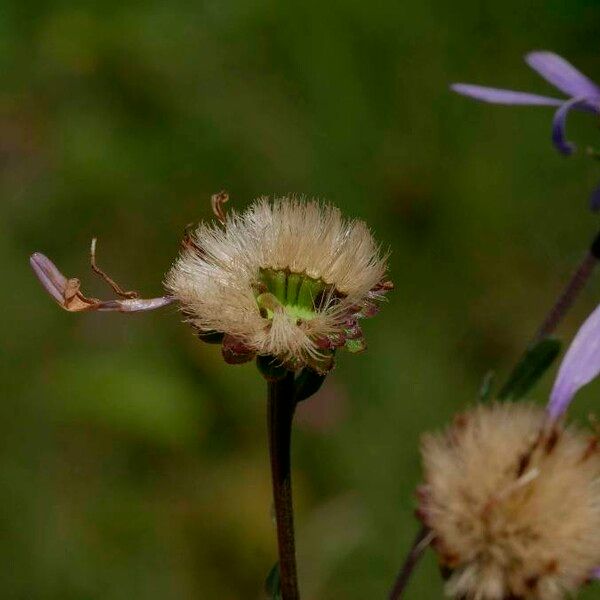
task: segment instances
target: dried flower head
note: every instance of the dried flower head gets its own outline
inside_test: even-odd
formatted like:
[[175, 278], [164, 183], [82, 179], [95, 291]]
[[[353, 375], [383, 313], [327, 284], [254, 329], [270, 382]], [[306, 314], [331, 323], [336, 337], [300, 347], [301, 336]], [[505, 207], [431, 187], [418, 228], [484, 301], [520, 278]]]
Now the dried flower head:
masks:
[[223, 337], [223, 355], [231, 362], [242, 362], [256, 355], [270, 355], [292, 369], [307, 365], [323, 373], [332, 367], [335, 349], [344, 346], [353, 351], [363, 349], [364, 343], [358, 319], [375, 314], [379, 302], [392, 285], [384, 280], [386, 262], [366, 225], [361, 221], [345, 220], [338, 209], [318, 202], [284, 198], [271, 202], [266, 199], [258, 200], [242, 213], [230, 212], [225, 216], [221, 206], [226, 197], [213, 204], [220, 222], [202, 223], [195, 232], [184, 239], [181, 255], [166, 277], [166, 288], [179, 302], [186, 317], [202, 336]]
[[548, 420], [547, 412], [533, 405], [505, 403], [479, 406], [458, 416], [445, 432], [425, 435], [422, 444], [425, 483], [420, 490], [419, 515], [435, 536], [433, 544], [443, 566], [450, 574], [445, 589], [450, 596], [470, 600], [537, 599], [552, 600], [562, 598], [583, 584], [600, 564], [600, 455], [598, 451], [598, 439], [576, 428]]

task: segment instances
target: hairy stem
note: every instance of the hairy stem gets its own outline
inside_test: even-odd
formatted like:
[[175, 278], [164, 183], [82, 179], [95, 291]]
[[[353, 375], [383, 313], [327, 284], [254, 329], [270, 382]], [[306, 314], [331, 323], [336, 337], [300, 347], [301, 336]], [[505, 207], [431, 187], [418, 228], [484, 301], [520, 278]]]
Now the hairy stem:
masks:
[[397, 600], [401, 599], [415, 567], [418, 563], [424, 552], [429, 545], [430, 541], [430, 531], [426, 526], [422, 526], [414, 540], [410, 550], [399, 572], [394, 585], [389, 596], [389, 600]]
[[294, 390], [294, 373], [288, 372], [280, 379], [268, 381], [268, 432], [274, 506], [276, 522], [282, 598], [286, 600], [299, 600], [296, 565], [291, 476], [291, 431], [295, 407]]
[[533, 341], [535, 343], [552, 334], [556, 329], [570, 309], [589, 280], [600, 257], [600, 233], [598, 233], [592, 242], [589, 249], [573, 273], [567, 284], [553, 306], [538, 330]]

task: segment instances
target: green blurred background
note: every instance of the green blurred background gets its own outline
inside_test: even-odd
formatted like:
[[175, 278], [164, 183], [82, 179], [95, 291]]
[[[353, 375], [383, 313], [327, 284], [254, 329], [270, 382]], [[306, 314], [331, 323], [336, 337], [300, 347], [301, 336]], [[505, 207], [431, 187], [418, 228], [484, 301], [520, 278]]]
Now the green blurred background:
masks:
[[[553, 90], [525, 67], [521, 56], [530, 49], [552, 48], [600, 80], [600, 3], [595, 0], [506, 1], [256, 2], [4, 0], [0, 6], [0, 265], [3, 281], [0, 429], [0, 597], [21, 600], [258, 599], [275, 554], [266, 445], [264, 386], [252, 365], [225, 367], [216, 347], [198, 342], [173, 308], [146, 314], [67, 314], [52, 303], [31, 274], [26, 259], [34, 249], [48, 253], [69, 276], [80, 276], [90, 294], [107, 297], [108, 292], [88, 270], [89, 238], [98, 236], [98, 262], [127, 288], [159, 296], [163, 276], [175, 256], [185, 224], [210, 217], [209, 195], [226, 188], [239, 209], [258, 196], [293, 192], [330, 199], [349, 215], [367, 219], [384, 245], [391, 247], [391, 275], [397, 286], [382, 314], [366, 325], [370, 350], [359, 357], [343, 355], [323, 391], [301, 407], [294, 438], [295, 488], [301, 583], [306, 600], [383, 599], [416, 530], [413, 491], [419, 480], [418, 437], [423, 430], [437, 428], [474, 399], [482, 376], [490, 367], [505, 375], [598, 227], [585, 205], [599, 169], [581, 154], [565, 161], [549, 143], [551, 111], [480, 105], [447, 92], [450, 81], [467, 81], [547, 93]], [[410, 585], [409, 600], [442, 597], [434, 558], [429, 554]], [[600, 297], [599, 279], [595, 280], [559, 332], [567, 339]], [[588, 115], [572, 115], [568, 132], [583, 145], [595, 141], [597, 123]], [[579, 397], [575, 412], [582, 418], [597, 407], [600, 385], [593, 385]], [[543, 402], [551, 382], [550, 375], [535, 395]]]

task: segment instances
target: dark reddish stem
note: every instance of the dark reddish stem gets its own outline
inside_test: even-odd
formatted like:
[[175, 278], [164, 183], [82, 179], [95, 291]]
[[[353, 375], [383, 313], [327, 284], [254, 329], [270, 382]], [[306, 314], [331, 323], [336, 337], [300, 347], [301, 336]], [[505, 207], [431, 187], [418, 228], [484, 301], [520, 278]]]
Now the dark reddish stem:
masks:
[[588, 251], [578, 266], [537, 332], [533, 342], [533, 344], [553, 334], [556, 329], [570, 309], [589, 280], [598, 262], [598, 258], [596, 254], [591, 251]]
[[587, 252], [573, 273], [567, 284], [558, 298], [537, 332], [533, 340], [533, 344], [553, 334], [560, 323], [571, 308], [591, 277], [596, 266], [600, 258], [600, 232], [593, 239]]
[[268, 430], [274, 506], [276, 521], [282, 600], [299, 600], [296, 564], [291, 475], [291, 434], [293, 417], [295, 409], [294, 386], [294, 373], [288, 371], [282, 378], [268, 381]]
[[389, 596], [389, 600], [397, 600], [401, 599], [409, 581], [414, 569], [418, 563], [424, 552], [429, 545], [428, 538], [430, 534], [430, 530], [426, 526], [422, 526], [416, 537], [397, 577]]

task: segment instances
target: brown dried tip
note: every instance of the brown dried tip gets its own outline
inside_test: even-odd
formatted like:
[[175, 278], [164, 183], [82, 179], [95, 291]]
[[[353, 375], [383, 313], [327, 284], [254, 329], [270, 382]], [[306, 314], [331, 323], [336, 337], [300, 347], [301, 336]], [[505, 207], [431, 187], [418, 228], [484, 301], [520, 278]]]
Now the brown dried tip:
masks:
[[134, 291], [125, 291], [107, 274], [96, 264], [96, 250], [97, 238], [93, 238], [91, 243], [90, 252], [90, 261], [92, 270], [104, 280], [113, 290], [120, 297], [128, 299], [134, 299], [139, 297], [138, 293]]
[[390, 280], [385, 280], [378, 283], [373, 290], [374, 291], [379, 291], [384, 292], [393, 291], [394, 289], [394, 283]]
[[226, 225], [226, 215], [223, 208], [224, 204], [229, 201], [229, 196], [226, 191], [222, 191], [211, 196], [211, 204], [213, 212], [221, 224]]
[[70, 312], [95, 311], [138, 312], [156, 309], [174, 302], [174, 298], [168, 296], [149, 299], [128, 298], [103, 301], [95, 298], [88, 298], [80, 290], [80, 281], [75, 278], [66, 278], [49, 258], [38, 252], [30, 256], [30, 264], [36, 276], [44, 288], [62, 308]]
[[185, 227], [183, 237], [180, 244], [180, 251], [190, 250], [196, 253], [200, 256], [203, 256], [203, 249], [196, 243], [194, 235], [195, 225], [192, 223], [188, 223]]

